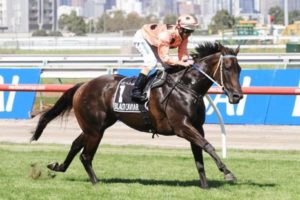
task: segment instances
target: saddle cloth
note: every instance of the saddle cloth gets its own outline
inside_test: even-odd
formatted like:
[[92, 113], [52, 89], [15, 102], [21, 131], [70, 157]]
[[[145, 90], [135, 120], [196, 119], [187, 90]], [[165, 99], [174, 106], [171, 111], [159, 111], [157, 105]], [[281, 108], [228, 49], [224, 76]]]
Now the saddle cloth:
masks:
[[[139, 104], [131, 100], [131, 93], [134, 87], [134, 85], [136, 78], [132, 78], [126, 77], [120, 81], [115, 94], [114, 102], [113, 107], [115, 112], [132, 112], [136, 113], [148, 111], [148, 106], [147, 108], [148, 101], [143, 104]], [[165, 72], [159, 71], [161, 72], [156, 72], [153, 74], [148, 78], [146, 87], [145, 87], [144, 91], [147, 95], [147, 96], [149, 100], [150, 94], [150, 89], [159, 87], [164, 83], [165, 77]]]
[[113, 107], [115, 112], [132, 112], [137, 113], [141, 112], [140, 107], [140, 106], [144, 106], [132, 101], [131, 97], [131, 93], [134, 87], [135, 78], [125, 78], [120, 81], [115, 94], [114, 102]]

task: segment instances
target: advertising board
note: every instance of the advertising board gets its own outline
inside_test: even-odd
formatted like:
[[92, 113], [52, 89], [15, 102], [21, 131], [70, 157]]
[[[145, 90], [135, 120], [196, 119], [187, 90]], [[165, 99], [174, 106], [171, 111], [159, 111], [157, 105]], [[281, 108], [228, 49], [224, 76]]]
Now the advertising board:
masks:
[[[5, 91], [0, 91], [0, 118], [9, 119], [9, 118], [16, 119], [28, 119], [34, 103], [35, 97], [35, 92], [27, 92]], [[39, 83], [41, 70], [39, 69], [26, 69], [16, 68], [18, 69], [10, 68], [11, 69], [2, 68], [0, 71], [0, 84], [35, 84]]]
[[[227, 97], [221, 93], [216, 95], [210, 95], [214, 103], [220, 111], [225, 124], [263, 124], [294, 125], [300, 125], [300, 95], [244, 95], [244, 97], [239, 104], [234, 105], [229, 103]], [[258, 70], [242, 70], [240, 80], [242, 87], [262, 86], [267, 86], [300, 87], [300, 70], [295, 69], [281, 70], [264, 70], [260, 69]], [[206, 123], [218, 123], [218, 118], [212, 107], [204, 97], [206, 108]], [[139, 70], [122, 70], [118, 73], [125, 75], [137, 75]]]

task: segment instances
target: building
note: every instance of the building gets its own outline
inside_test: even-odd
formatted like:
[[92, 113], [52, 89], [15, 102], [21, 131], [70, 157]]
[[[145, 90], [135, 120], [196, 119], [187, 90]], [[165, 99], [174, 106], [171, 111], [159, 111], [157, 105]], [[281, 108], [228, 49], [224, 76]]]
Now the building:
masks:
[[28, 9], [29, 16], [28, 14], [29, 21], [28, 28], [29, 32], [39, 29], [41, 29], [55, 31], [57, 30], [57, 8], [58, 8], [57, 4], [57, 0], [29, 0]]
[[182, 2], [178, 3], [178, 9], [179, 15], [186, 14], [192, 14], [196, 16], [200, 16], [201, 10], [201, 8], [199, 4], [195, 3], [194, 3], [191, 1], [184, 1], [186, 2]]
[[106, 0], [106, 1], [104, 5], [104, 9], [107, 10], [112, 10], [113, 8], [116, 4], [116, 0]]
[[0, 28], [1, 26], [4, 30], [4, 27], [7, 27], [8, 29], [7, 18], [7, 0], [0, 0]]
[[153, 1], [145, 0], [141, 0], [142, 6], [142, 16], [145, 16], [154, 15], [158, 17], [162, 17], [165, 16], [164, 9], [166, 8], [165, 5], [165, 1], [157, 0], [151, 0]]
[[255, 11], [254, 0], [241, 0], [239, 1], [240, 7], [239, 5], [240, 9], [240, 12], [243, 13], [255, 13]]
[[201, 8], [200, 17], [200, 24], [201, 28], [207, 29], [209, 24], [210, 24], [213, 17], [219, 9], [220, 11], [222, 7], [220, 5], [222, 4], [219, 4], [218, 0], [201, 0], [200, 3], [200, 10]]
[[[7, 31], [10, 32], [28, 32], [28, 20], [29, 22], [28, 13], [28, 1], [10, 0], [0, 0], [1, 4], [0, 3], [1, 15], [1, 26], [3, 27], [7, 27]], [[23, 17], [26, 16], [28, 17]]]
[[57, 6], [58, 0], [21, 0], [23, 1], [17, 0], [0, 0], [0, 6], [1, 12], [0, 18], [1, 26], [6, 26], [9, 32], [30, 32], [39, 29], [51, 30], [53, 31], [57, 30]]
[[[106, 11], [122, 10], [127, 14], [131, 12], [135, 12], [144, 17], [150, 15], [154, 15], [162, 20], [167, 15], [193, 14], [197, 17], [200, 23], [200, 28], [207, 28], [211, 21], [213, 16], [220, 10], [226, 10], [235, 17], [241, 16], [246, 20], [254, 19], [261, 23], [267, 23], [269, 9], [274, 6], [278, 6], [284, 9], [284, 0], [163, 0], [104, 0], [0, 0], [0, 32], [7, 29], [8, 32], [31, 32], [38, 29], [44, 29], [53, 31], [57, 30], [57, 22], [61, 13], [68, 14], [72, 10], [76, 10], [78, 16], [83, 16], [90, 19], [96, 18], [102, 15]], [[289, 11], [300, 10], [300, 0], [287, 0]]]
[[283, 9], [284, 7], [284, 0], [261, 0], [260, 3], [260, 13], [267, 18], [268, 14], [270, 8], [273, 7], [278, 6]]
[[164, 10], [164, 15], [170, 15], [175, 14], [173, 15], [178, 15], [178, 5], [177, 1], [171, 0], [165, 0], [164, 3], [165, 3]]
[[104, 12], [104, 8], [106, 0], [86, 0], [84, 4], [83, 11], [83, 16], [89, 18], [95, 18], [101, 16]]
[[288, 0], [288, 10], [291, 11], [296, 10], [300, 10], [300, 0]]
[[71, 2], [71, 6], [78, 7], [83, 7], [86, 0], [70, 0]]
[[71, 0], [59, 0], [59, 5], [71, 6]]
[[72, 11], [75, 11], [77, 16], [83, 16], [83, 11], [81, 7], [74, 7], [62, 5], [63, 6], [59, 6], [58, 9], [57, 13], [58, 17], [57, 18], [59, 19], [61, 15], [70, 15]]
[[138, 0], [116, 0], [116, 3], [115, 10], [121, 10], [125, 12], [127, 14], [132, 13], [130, 12], [135, 12], [139, 14], [140, 15], [142, 15], [142, 3]]

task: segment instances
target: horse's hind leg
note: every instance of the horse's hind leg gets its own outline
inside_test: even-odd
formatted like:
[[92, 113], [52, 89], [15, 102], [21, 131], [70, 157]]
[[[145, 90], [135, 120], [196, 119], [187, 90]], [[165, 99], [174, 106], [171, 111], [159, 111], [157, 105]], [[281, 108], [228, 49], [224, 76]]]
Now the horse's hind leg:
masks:
[[83, 151], [80, 156], [80, 159], [85, 169], [89, 176], [90, 180], [93, 184], [96, 184], [99, 180], [96, 175], [93, 169], [92, 165], [92, 161], [97, 150], [99, 144], [102, 138], [103, 134], [103, 132], [99, 134], [96, 134], [86, 135], [84, 148]]
[[198, 173], [199, 173], [200, 181], [200, 187], [203, 188], [208, 188], [207, 178], [206, 177], [204, 165], [203, 158], [203, 153], [202, 149], [198, 146], [192, 143], [191, 142], [191, 147], [194, 157]]
[[84, 135], [82, 132], [73, 142], [69, 152], [65, 160], [62, 164], [57, 163], [52, 163], [47, 166], [50, 169], [54, 171], [63, 172], [65, 172], [69, 166], [73, 159], [77, 154], [83, 147]]
[[[204, 164], [203, 157], [203, 152], [202, 148], [198, 146], [194, 143], [191, 142], [191, 149], [193, 153], [196, 166], [200, 179], [200, 187], [203, 188], [208, 188], [207, 178], [206, 177]], [[202, 125], [197, 124], [196, 127], [202, 137], [204, 138], [204, 131]]]

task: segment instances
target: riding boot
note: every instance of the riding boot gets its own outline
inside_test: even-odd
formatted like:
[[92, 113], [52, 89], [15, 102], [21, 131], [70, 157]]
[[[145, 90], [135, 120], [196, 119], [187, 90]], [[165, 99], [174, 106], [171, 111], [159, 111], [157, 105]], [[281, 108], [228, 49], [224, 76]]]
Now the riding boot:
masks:
[[144, 87], [146, 86], [147, 80], [147, 76], [141, 73], [140, 73], [135, 82], [134, 86], [135, 86], [133, 90], [132, 91], [131, 96], [132, 100], [138, 103], [143, 103], [147, 101], [147, 95], [144, 93], [143, 92]]

